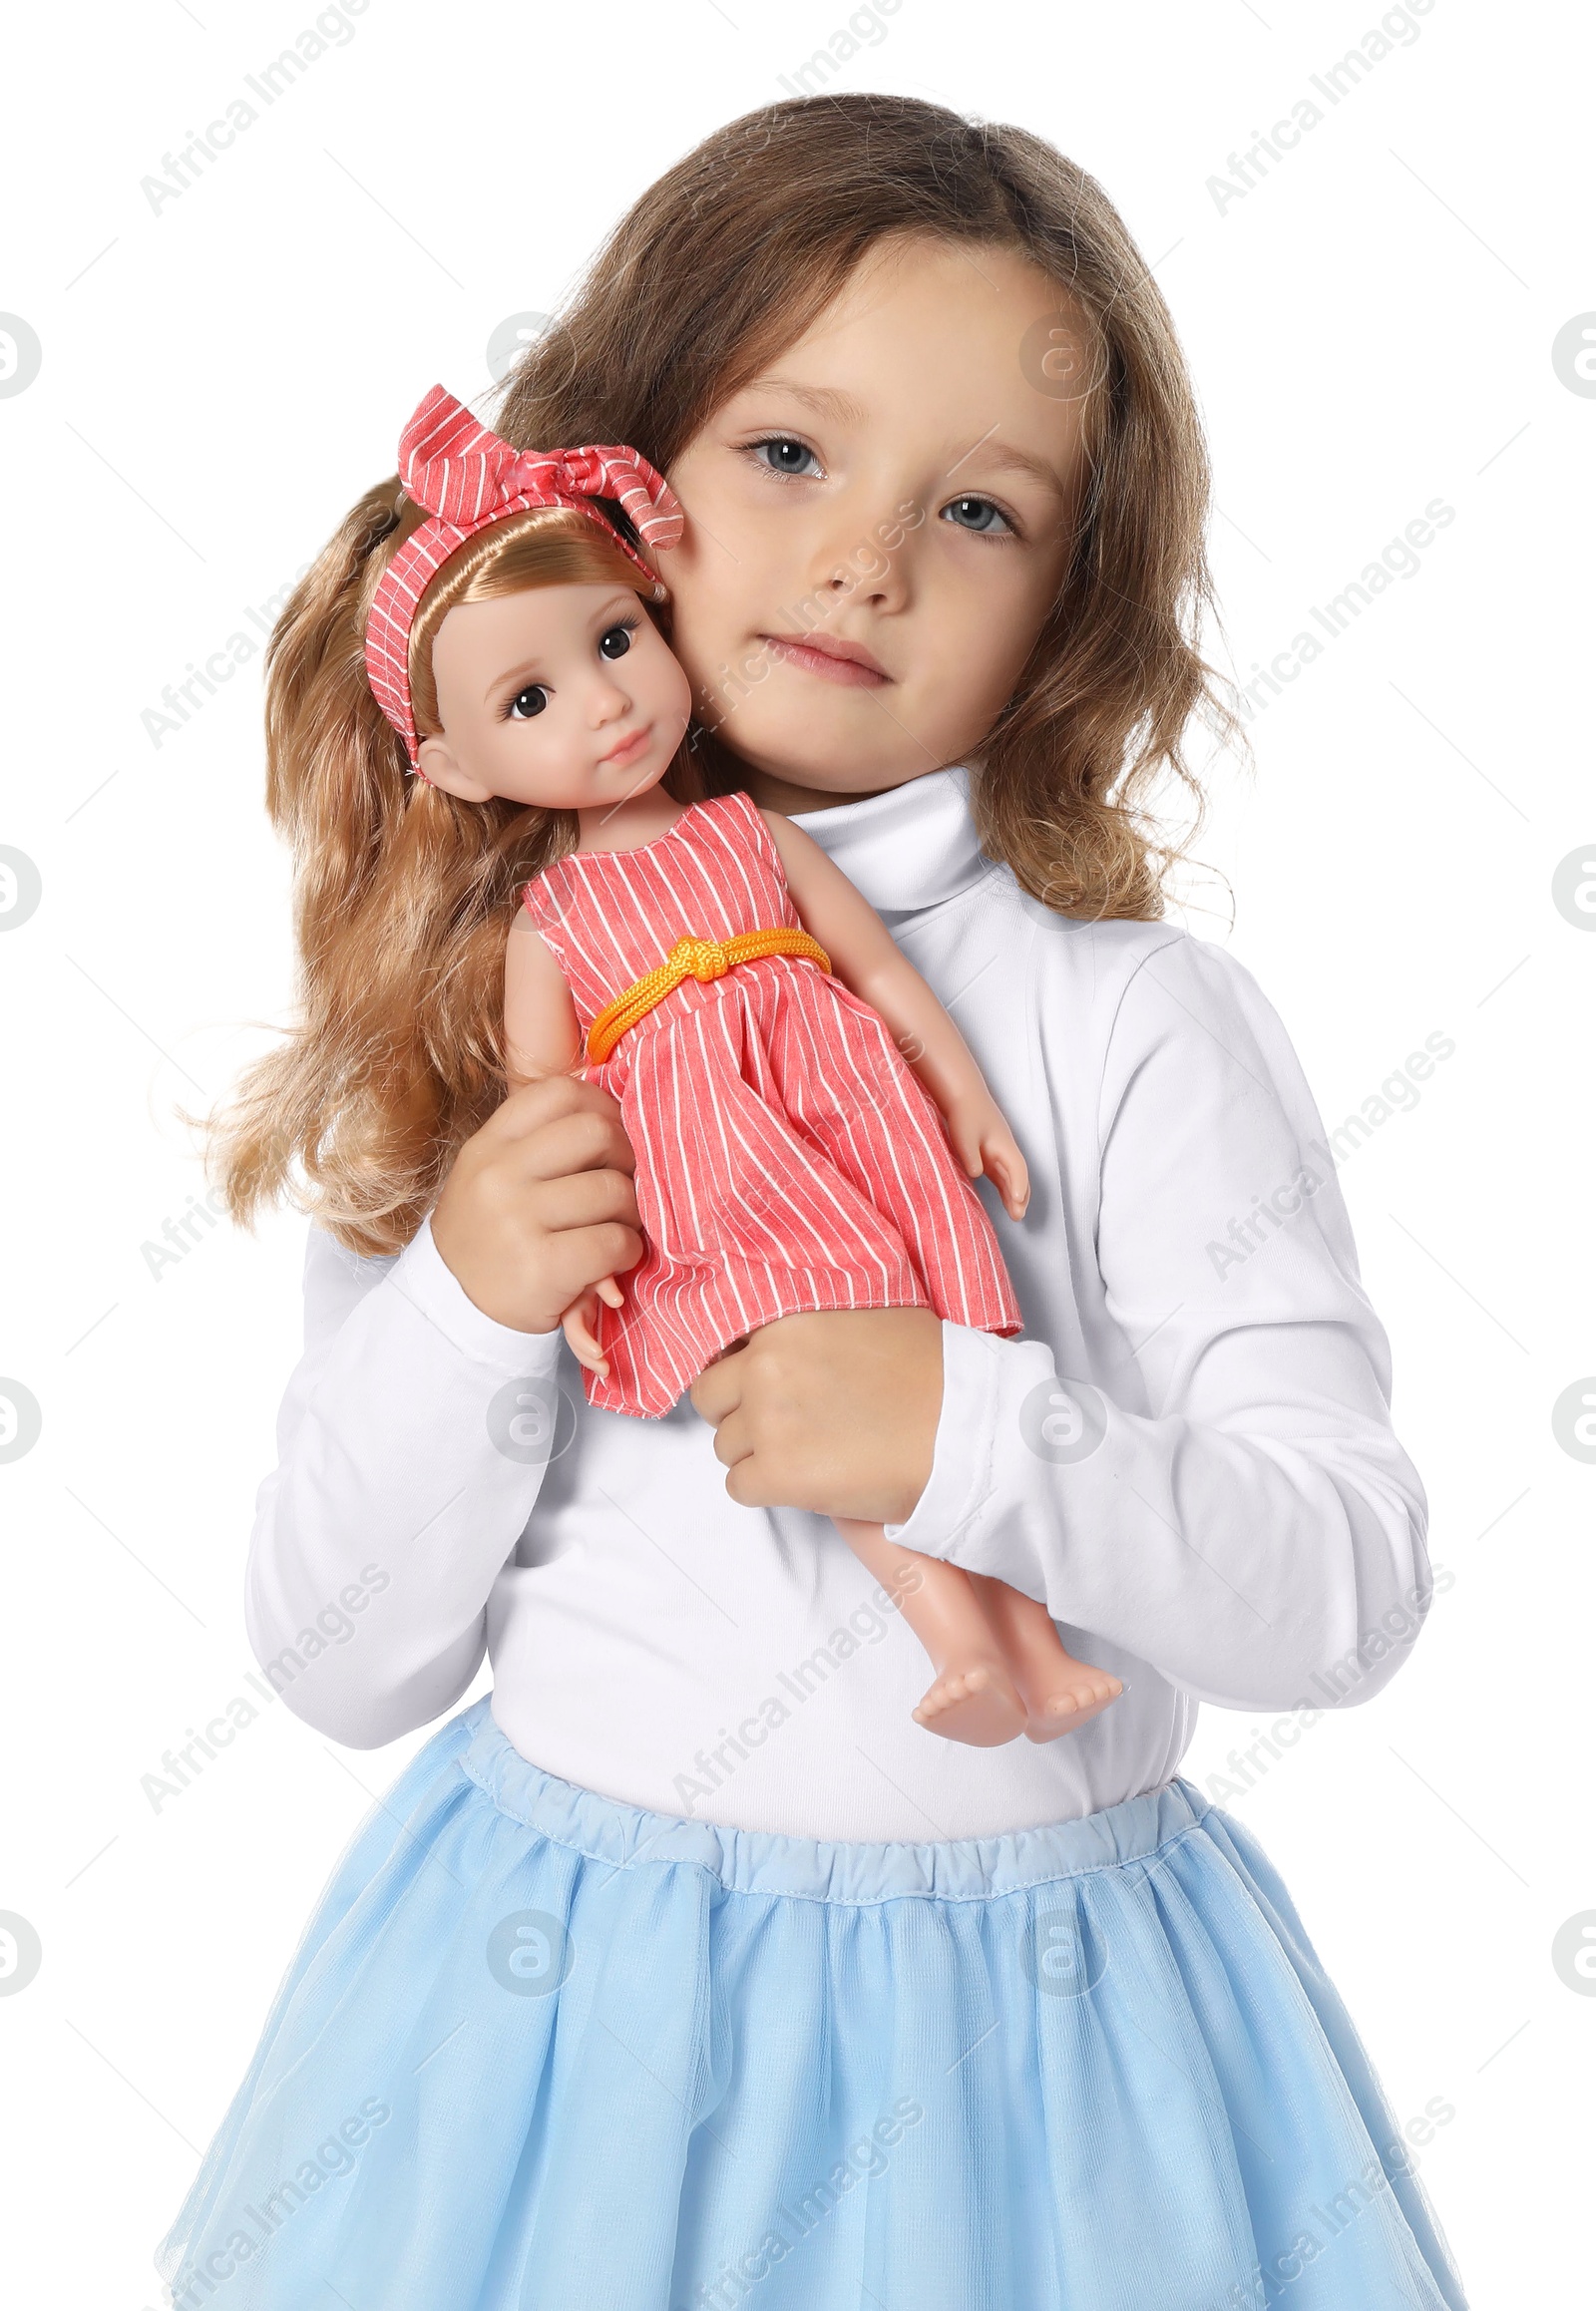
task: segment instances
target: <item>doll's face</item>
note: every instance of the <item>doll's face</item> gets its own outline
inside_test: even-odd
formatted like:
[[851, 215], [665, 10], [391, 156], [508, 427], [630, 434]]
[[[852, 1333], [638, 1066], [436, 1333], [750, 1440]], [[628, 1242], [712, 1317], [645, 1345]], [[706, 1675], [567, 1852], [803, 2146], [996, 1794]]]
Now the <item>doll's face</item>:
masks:
[[1064, 571], [1084, 468], [1081, 398], [1059, 398], [1038, 365], [1063, 305], [1058, 285], [1014, 251], [914, 239], [878, 244], [811, 328], [706, 422], [669, 470], [688, 519], [684, 540], [665, 560], [674, 602], [671, 639], [692, 680], [697, 713], [754, 773], [749, 786], [759, 801], [796, 810], [893, 787], [933, 769], [971, 759], [1014, 689]]
[[432, 668], [443, 734], [422, 739], [419, 765], [431, 781], [471, 802], [501, 797], [545, 808], [601, 812], [650, 789], [667, 769], [689, 721], [690, 697], [686, 676], [632, 590], [621, 583], [550, 585], [490, 600], [455, 604], [433, 637]]

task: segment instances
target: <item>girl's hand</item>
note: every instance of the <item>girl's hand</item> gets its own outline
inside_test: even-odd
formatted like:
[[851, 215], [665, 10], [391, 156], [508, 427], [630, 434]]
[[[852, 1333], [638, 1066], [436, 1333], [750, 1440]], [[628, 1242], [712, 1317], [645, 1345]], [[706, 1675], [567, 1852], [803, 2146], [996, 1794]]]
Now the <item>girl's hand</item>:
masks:
[[984, 1087], [955, 1101], [946, 1117], [950, 1138], [957, 1154], [972, 1179], [985, 1175], [993, 1179], [1008, 1217], [1017, 1221], [1025, 1215], [1030, 1195], [1028, 1168], [1003, 1115]]
[[550, 1333], [581, 1298], [636, 1263], [642, 1253], [642, 1236], [632, 1180], [633, 1154], [621, 1125], [619, 1104], [599, 1086], [569, 1075], [554, 1075], [515, 1090], [460, 1150], [431, 1217], [437, 1250], [474, 1304], [492, 1319], [514, 1331]]
[[715, 1427], [714, 1454], [727, 1469], [726, 1492], [748, 1507], [791, 1507], [878, 1523], [907, 1522], [930, 1477], [943, 1391], [942, 1325], [931, 1309], [915, 1308], [793, 1314], [754, 1332], [747, 1345], [716, 1359], [688, 1392], [695, 1410]]

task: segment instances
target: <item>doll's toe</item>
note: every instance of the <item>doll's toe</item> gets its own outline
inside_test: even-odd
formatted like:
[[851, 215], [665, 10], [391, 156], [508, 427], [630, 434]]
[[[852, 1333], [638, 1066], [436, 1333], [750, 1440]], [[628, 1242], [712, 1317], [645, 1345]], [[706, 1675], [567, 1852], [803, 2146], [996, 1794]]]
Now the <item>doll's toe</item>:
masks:
[[1118, 1699], [1124, 1688], [1119, 1680], [1108, 1673], [1088, 1671], [1047, 1697], [1040, 1707], [1030, 1712], [1024, 1729], [1027, 1739], [1042, 1743], [1078, 1730]]
[[964, 1670], [944, 1672], [911, 1715], [927, 1731], [974, 1746], [998, 1746], [1014, 1738], [1023, 1730], [1025, 1719], [1023, 1704], [1004, 1671], [992, 1665], [978, 1663]]

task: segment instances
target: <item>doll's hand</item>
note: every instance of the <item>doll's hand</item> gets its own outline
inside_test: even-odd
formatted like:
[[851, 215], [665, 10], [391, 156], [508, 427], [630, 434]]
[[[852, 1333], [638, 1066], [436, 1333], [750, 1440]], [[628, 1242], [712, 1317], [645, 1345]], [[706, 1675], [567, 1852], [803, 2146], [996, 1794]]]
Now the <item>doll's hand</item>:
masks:
[[565, 1336], [580, 1363], [607, 1380], [609, 1367], [598, 1338], [598, 1314], [600, 1301], [612, 1309], [623, 1307], [623, 1295], [615, 1279], [609, 1275], [582, 1294], [561, 1319]]
[[985, 1175], [993, 1179], [1008, 1217], [1017, 1221], [1025, 1215], [1030, 1195], [1028, 1168], [1004, 1117], [985, 1089], [960, 1099], [946, 1118], [954, 1150], [973, 1179]]

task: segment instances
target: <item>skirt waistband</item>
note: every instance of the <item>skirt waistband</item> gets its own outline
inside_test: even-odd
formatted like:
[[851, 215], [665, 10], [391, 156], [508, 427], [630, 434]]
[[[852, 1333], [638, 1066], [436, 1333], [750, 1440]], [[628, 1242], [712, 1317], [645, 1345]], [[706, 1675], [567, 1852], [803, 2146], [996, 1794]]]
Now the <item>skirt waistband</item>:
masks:
[[463, 1769], [501, 1811], [557, 1843], [618, 1868], [658, 1863], [696, 1865], [732, 1892], [864, 1906], [913, 1896], [941, 1901], [983, 1901], [1049, 1882], [1141, 1861], [1200, 1826], [1212, 1805], [1183, 1777], [1080, 1818], [981, 1838], [897, 1843], [832, 1841], [735, 1827], [652, 1812], [575, 1785], [533, 1764], [515, 1748], [491, 1715], [491, 1695], [482, 1697], [457, 1722], [469, 1738], [458, 1759]]

